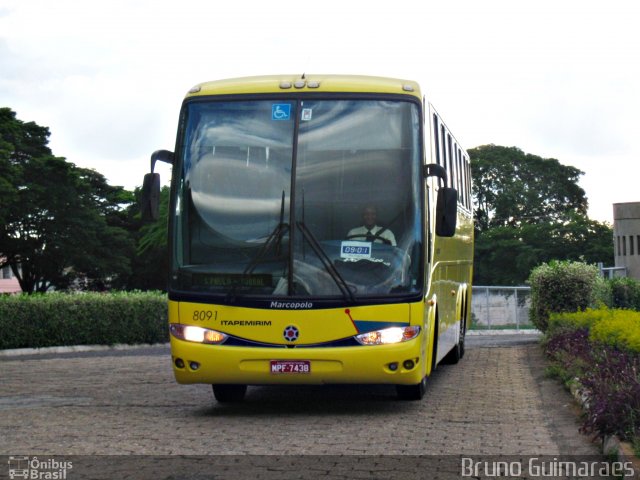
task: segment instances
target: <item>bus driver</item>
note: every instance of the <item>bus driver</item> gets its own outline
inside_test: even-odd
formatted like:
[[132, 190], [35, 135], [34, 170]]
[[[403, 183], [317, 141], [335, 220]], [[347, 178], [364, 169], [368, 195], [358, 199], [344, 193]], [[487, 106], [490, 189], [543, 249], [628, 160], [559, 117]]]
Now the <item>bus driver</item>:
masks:
[[394, 235], [389, 229], [377, 225], [377, 212], [375, 207], [369, 205], [364, 208], [362, 216], [363, 218], [363, 226], [357, 227], [350, 230], [347, 235], [348, 240], [352, 239], [357, 240], [380, 243], [384, 243], [392, 246], [396, 246], [396, 240]]

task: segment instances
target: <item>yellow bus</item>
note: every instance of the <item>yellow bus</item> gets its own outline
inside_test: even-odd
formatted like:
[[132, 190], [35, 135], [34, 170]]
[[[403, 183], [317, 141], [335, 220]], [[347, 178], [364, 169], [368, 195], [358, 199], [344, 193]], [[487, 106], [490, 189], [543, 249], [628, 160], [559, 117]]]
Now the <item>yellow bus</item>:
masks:
[[169, 318], [173, 371], [179, 384], [210, 383], [217, 402], [242, 401], [248, 385], [367, 384], [393, 384], [400, 399], [422, 399], [427, 379], [441, 361], [457, 362], [464, 354], [465, 332], [470, 321], [473, 242], [470, 159], [414, 81], [374, 77], [326, 75], [286, 75], [241, 78], [203, 83], [191, 89], [182, 103], [175, 151], [155, 151], [143, 187], [143, 209], [147, 218], [156, 216], [160, 176], [153, 172], [157, 160], [171, 163]]

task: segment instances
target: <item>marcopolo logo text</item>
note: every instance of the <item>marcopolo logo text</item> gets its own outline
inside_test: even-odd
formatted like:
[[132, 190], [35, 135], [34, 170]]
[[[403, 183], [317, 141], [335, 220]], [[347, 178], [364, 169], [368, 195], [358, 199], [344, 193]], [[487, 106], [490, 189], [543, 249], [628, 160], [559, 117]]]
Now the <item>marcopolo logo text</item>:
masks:
[[294, 310], [299, 309], [309, 309], [313, 308], [313, 302], [284, 302], [272, 301], [270, 304], [270, 308], [279, 309], [290, 309]]

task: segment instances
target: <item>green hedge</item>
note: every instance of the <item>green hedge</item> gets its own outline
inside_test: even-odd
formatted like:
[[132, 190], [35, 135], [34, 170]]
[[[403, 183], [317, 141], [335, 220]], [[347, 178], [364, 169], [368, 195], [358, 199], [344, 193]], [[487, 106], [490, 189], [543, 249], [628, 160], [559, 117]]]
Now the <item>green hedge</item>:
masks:
[[614, 278], [607, 282], [608, 283], [610, 302], [604, 302], [613, 307], [625, 309], [640, 310], [640, 282], [631, 278]]
[[552, 314], [549, 321], [549, 335], [553, 335], [555, 332], [576, 329], [588, 329], [590, 341], [606, 345], [637, 354], [640, 354], [640, 312], [636, 311], [617, 309], [600, 308], [598, 309], [588, 309], [582, 312]]
[[545, 338], [546, 350], [552, 361], [551, 371], [565, 381], [577, 387], [585, 400], [584, 405], [585, 413], [583, 429], [589, 433], [598, 433], [603, 436], [615, 434], [627, 441], [640, 445], [640, 312], [601, 308], [588, 309], [583, 312], [551, 314]]
[[529, 313], [531, 322], [541, 331], [546, 331], [550, 314], [558, 312], [571, 312], [580, 311], [594, 305], [598, 298], [598, 285], [602, 282], [597, 267], [580, 262], [560, 261], [554, 261], [538, 266], [530, 274], [529, 281], [531, 288], [531, 307]]
[[163, 343], [168, 341], [167, 301], [166, 294], [155, 292], [122, 292], [105, 294], [93, 293], [70, 294], [56, 293], [38, 295], [0, 296], [0, 349], [23, 348], [37, 348], [55, 346], [82, 345], [144, 344]]

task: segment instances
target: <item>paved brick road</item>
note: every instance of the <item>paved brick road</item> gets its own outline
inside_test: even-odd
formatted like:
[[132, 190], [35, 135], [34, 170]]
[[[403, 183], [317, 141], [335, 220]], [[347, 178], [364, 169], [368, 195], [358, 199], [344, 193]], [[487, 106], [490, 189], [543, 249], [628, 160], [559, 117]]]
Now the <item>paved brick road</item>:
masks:
[[[577, 410], [570, 397], [555, 381], [544, 378], [544, 361], [536, 344], [486, 348], [470, 346], [463, 361], [455, 366], [441, 366], [431, 378], [425, 399], [420, 402], [397, 402], [394, 388], [370, 386], [285, 388], [279, 387], [250, 387], [245, 402], [238, 405], [216, 405], [209, 386], [186, 386], [175, 384], [166, 350], [124, 355], [8, 357], [0, 358], [0, 455], [264, 455], [307, 455], [306, 462], [312, 462], [312, 455], [355, 455], [350, 461], [341, 456], [346, 474], [331, 478], [374, 478], [369, 455], [598, 455], [598, 448], [578, 433]], [[267, 471], [280, 479], [288, 457], [255, 457], [249, 462], [273, 464]], [[170, 476], [165, 478], [228, 478], [220, 473], [230, 471], [227, 467], [217, 469], [221, 476]], [[326, 470], [319, 466], [314, 477], [326, 477]], [[403, 460], [388, 456], [391, 471], [397, 471], [392, 462]], [[239, 457], [227, 457], [226, 461], [238, 465]], [[364, 458], [366, 467], [351, 468]], [[332, 470], [342, 472], [339, 460]], [[141, 478], [119, 474], [119, 478]], [[143, 463], [147, 457], [133, 457]], [[263, 473], [262, 478], [273, 478]]]

